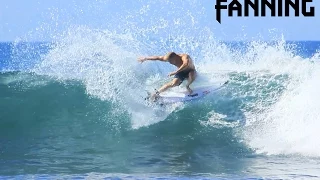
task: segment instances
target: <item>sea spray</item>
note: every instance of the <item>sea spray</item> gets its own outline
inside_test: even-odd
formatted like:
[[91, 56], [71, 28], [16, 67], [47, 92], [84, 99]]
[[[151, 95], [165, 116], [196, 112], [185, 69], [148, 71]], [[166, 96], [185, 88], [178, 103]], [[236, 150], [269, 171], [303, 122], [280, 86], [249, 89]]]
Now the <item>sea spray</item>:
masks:
[[299, 68], [291, 68], [292, 71], [287, 73], [290, 75], [290, 80], [285, 90], [274, 104], [266, 109], [262, 114], [251, 114], [247, 117], [256, 123], [252, 126], [247, 127], [244, 133], [246, 139], [249, 146], [255, 149], [260, 153], [264, 153], [272, 155], [285, 154], [283, 155], [298, 154], [304, 156], [320, 156], [319, 151], [320, 145], [317, 140], [319, 116], [319, 103], [318, 98], [319, 84], [317, 80], [319, 76], [319, 69], [320, 67], [318, 63], [314, 63], [311, 61], [320, 61], [316, 55], [310, 59], [300, 60], [291, 59], [293, 60], [287, 62], [287, 66]]

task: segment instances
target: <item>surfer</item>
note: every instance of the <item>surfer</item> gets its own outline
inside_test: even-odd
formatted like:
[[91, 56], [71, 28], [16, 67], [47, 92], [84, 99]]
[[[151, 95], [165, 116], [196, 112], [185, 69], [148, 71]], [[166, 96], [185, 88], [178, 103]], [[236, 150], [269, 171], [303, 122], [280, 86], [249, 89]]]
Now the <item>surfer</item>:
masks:
[[188, 81], [186, 87], [189, 93], [192, 94], [192, 90], [190, 87], [191, 83], [192, 84], [196, 77], [196, 70], [194, 64], [192, 60], [188, 54], [177, 54], [173, 52], [169, 52], [164, 56], [158, 56], [142, 57], [138, 58], [138, 61], [142, 63], [143, 62], [149, 60], [158, 60], [164, 62], [168, 62], [178, 68], [176, 71], [170, 73], [168, 76], [174, 76], [173, 80], [170, 82], [163, 85], [152, 97], [153, 98], [163, 92], [170, 88], [177, 86], [179, 86], [186, 78]]

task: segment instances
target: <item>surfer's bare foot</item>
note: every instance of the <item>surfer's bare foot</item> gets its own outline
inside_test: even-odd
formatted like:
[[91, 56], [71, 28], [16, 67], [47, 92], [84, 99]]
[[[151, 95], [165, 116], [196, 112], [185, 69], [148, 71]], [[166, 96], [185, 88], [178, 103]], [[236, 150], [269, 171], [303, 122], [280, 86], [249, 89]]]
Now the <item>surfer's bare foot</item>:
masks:
[[154, 95], [151, 95], [150, 99], [151, 101], [155, 101], [157, 95], [156, 94], [152, 94]]
[[159, 96], [159, 92], [157, 90], [157, 92], [151, 95], [150, 98], [151, 101], [155, 102]]
[[192, 89], [188, 86], [186, 87], [190, 95], [191, 93], [192, 95], [193, 90], [192, 92]]

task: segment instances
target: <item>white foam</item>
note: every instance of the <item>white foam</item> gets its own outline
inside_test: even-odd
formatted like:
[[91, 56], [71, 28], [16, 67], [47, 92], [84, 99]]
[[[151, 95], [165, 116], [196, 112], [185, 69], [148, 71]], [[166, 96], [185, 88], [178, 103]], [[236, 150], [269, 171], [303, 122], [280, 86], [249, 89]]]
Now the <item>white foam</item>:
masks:
[[[249, 126], [245, 133], [246, 140], [249, 146], [255, 149], [260, 153], [273, 154], [298, 154], [306, 156], [320, 156], [320, 143], [318, 139], [320, 132], [318, 128], [320, 125], [320, 96], [319, 92], [320, 88], [319, 78], [320, 72], [320, 65], [311, 63], [306, 60], [302, 60], [301, 62], [295, 62], [295, 66], [299, 66], [300, 70], [294, 69], [291, 75], [290, 83], [288, 86], [286, 91], [282, 94], [280, 99], [272, 106], [265, 110], [265, 112], [261, 114], [249, 114], [250, 119], [255, 122], [253, 126]], [[288, 60], [288, 64], [293, 63]], [[301, 73], [297, 73], [298, 70]]]
[[[289, 48], [282, 38], [275, 45], [271, 45], [261, 42], [252, 42], [248, 51], [242, 52], [233, 50], [223, 45], [217, 48], [213, 46], [207, 46], [212, 49], [206, 49], [205, 52], [209, 52], [199, 68], [208, 74], [214, 79], [214, 75], [219, 75], [236, 74], [236, 77], [245, 76], [246, 80], [242, 80], [234, 79], [233, 83], [236, 84], [234, 89], [228, 89], [231, 91], [232, 99], [240, 99], [255, 98], [255, 101], [243, 101], [243, 106], [241, 110], [245, 115], [247, 125], [241, 135], [249, 147], [256, 150], [257, 153], [274, 154], [283, 154], [287, 155], [294, 154], [299, 154], [303, 156], [320, 156], [320, 142], [318, 141], [320, 121], [320, 87], [319, 78], [320, 72], [319, 53], [314, 54], [313, 58], [304, 58], [295, 54], [293, 49]], [[214, 114], [209, 119], [208, 123], [214, 126], [221, 125], [221, 117]]]

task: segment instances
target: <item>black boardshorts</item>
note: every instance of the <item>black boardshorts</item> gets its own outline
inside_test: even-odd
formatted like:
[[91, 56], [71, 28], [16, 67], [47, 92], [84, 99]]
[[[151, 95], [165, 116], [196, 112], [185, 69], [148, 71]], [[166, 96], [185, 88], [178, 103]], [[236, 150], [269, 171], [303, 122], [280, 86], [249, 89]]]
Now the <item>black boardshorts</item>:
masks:
[[180, 84], [187, 78], [189, 77], [189, 73], [193, 71], [196, 71], [192, 69], [190, 70], [188, 70], [182, 71], [178, 73], [174, 76], [174, 78], [178, 78], [181, 82]]

